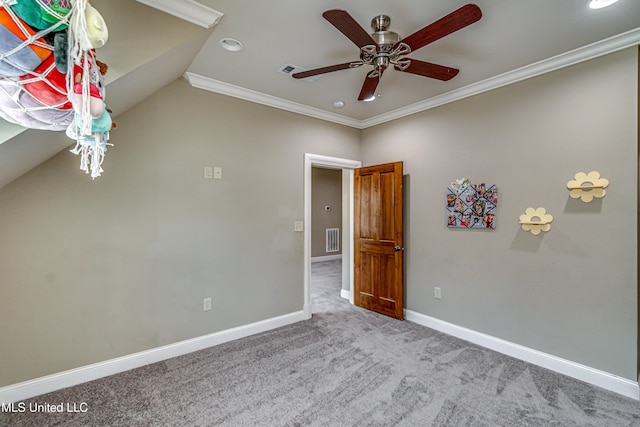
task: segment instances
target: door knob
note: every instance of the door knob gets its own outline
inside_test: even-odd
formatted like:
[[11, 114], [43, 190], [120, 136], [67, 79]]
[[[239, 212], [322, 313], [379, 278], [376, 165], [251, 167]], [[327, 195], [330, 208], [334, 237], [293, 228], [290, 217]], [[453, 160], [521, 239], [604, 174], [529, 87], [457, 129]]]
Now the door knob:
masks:
[[395, 246], [394, 249], [395, 252], [404, 250], [405, 249], [400, 246]]

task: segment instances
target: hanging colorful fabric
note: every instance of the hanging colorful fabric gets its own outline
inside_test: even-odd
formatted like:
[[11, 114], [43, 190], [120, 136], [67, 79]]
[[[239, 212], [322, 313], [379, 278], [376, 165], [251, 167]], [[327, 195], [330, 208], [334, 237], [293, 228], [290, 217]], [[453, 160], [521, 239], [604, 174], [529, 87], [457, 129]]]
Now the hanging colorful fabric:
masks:
[[24, 21], [32, 27], [41, 30], [49, 29], [51, 31], [59, 31], [68, 27], [62, 21], [72, 8], [71, 0], [16, 0], [16, 4], [11, 5], [11, 9]]
[[35, 35], [34, 31], [16, 16], [13, 15], [3, 7], [0, 10], [0, 75], [6, 77], [16, 77], [21, 76], [33, 70], [52, 54], [52, 48], [48, 47], [46, 41], [41, 38], [29, 43], [30, 38]]
[[91, 135], [83, 134], [80, 115], [76, 114], [75, 118], [66, 131], [67, 136], [77, 141], [76, 146], [70, 151], [75, 154], [80, 156], [81, 161], [80, 165], [80, 169], [90, 174], [94, 179], [102, 174], [103, 170], [101, 166], [108, 146], [109, 135], [109, 131], [112, 126], [112, 121], [109, 113], [104, 106], [101, 116], [91, 121]]
[[42, 105], [65, 110], [71, 109], [72, 105], [68, 98], [66, 83], [66, 74], [62, 74], [56, 67], [52, 55], [33, 71], [35, 72], [20, 77], [21, 82], [23, 87], [36, 101]]
[[108, 68], [96, 58], [95, 49], [103, 46], [108, 40], [108, 30], [103, 18], [86, 0], [0, 0], [0, 117], [8, 121], [28, 128], [48, 130], [66, 130], [68, 136], [76, 141], [76, 147], [71, 151], [81, 156], [81, 168], [91, 173], [93, 179], [102, 173], [101, 165], [108, 145], [109, 134], [112, 124], [110, 113], [104, 105], [105, 87], [102, 74]]
[[35, 129], [51, 131], [64, 131], [72, 121], [74, 117], [74, 112], [72, 109], [64, 110], [44, 106], [38, 102], [27, 92], [21, 86], [10, 80], [0, 78], [0, 117], [9, 122], [31, 129]]

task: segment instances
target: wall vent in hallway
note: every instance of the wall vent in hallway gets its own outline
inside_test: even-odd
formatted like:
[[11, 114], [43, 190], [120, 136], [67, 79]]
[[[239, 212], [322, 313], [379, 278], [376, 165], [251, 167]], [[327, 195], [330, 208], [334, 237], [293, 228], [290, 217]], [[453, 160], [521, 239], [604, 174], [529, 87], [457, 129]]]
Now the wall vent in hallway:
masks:
[[326, 231], [326, 253], [333, 252], [337, 252], [340, 250], [339, 237], [339, 228], [327, 228]]

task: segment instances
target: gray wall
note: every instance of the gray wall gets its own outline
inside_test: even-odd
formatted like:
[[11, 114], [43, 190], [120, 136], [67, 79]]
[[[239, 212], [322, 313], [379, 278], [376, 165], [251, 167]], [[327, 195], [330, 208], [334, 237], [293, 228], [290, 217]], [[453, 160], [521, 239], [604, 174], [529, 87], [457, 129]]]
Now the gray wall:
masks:
[[[326, 228], [336, 228], [340, 229], [340, 238], [342, 238], [342, 171], [338, 169], [331, 169], [312, 167], [312, 182], [311, 219], [312, 223], [311, 250], [311, 257], [318, 257], [342, 254], [342, 242], [340, 242], [340, 250], [337, 252], [326, 252]], [[330, 210], [325, 210], [325, 206], [330, 206]]]
[[[294, 221], [303, 219], [304, 152], [344, 158], [360, 158], [360, 131], [192, 88], [182, 78], [117, 118], [120, 127], [112, 133], [112, 143], [104, 163], [105, 175], [93, 181], [78, 169], [78, 158], [65, 151], [0, 190], [0, 343], [0, 386], [22, 381], [292, 312], [303, 309], [303, 233], [293, 231]], [[223, 180], [203, 180], [203, 167], [207, 165], [223, 167]], [[213, 297], [213, 311], [201, 311], [204, 297]]]
[[[367, 165], [403, 159], [407, 183], [406, 300], [408, 309], [631, 379], [637, 380], [637, 234], [638, 54], [637, 47], [622, 51], [363, 131], [363, 163]], [[445, 222], [445, 189], [455, 178], [497, 184], [500, 192], [496, 231], [490, 232], [447, 229]], [[578, 172], [596, 170], [611, 182], [604, 199], [587, 204], [570, 198], [565, 184]], [[537, 237], [520, 229], [518, 219], [527, 207], [544, 207], [555, 217], [550, 231]], [[442, 300], [433, 299], [433, 286], [442, 287]]]
[[[78, 170], [78, 159], [65, 151], [0, 190], [0, 382], [2, 386], [303, 309], [303, 234], [293, 232], [293, 221], [303, 218], [303, 152], [361, 160], [368, 164], [404, 160], [407, 177], [406, 294], [409, 309], [631, 379], [637, 379], [637, 234], [638, 50], [630, 49], [389, 123], [361, 131], [190, 88], [180, 79], [118, 118], [119, 125], [105, 163], [106, 174], [94, 181]], [[449, 182], [462, 176], [499, 185], [498, 229], [493, 232], [472, 232], [445, 228], [444, 193]], [[605, 198], [588, 205], [569, 199], [566, 183], [576, 172], [596, 169], [611, 181]], [[528, 207], [545, 206], [555, 218], [550, 232], [537, 237], [519, 230], [518, 217]], [[223, 181], [201, 179], [204, 165], [223, 167]], [[213, 311], [202, 312], [202, 298], [213, 297]], [[443, 300], [433, 300], [433, 286], [442, 287]]]

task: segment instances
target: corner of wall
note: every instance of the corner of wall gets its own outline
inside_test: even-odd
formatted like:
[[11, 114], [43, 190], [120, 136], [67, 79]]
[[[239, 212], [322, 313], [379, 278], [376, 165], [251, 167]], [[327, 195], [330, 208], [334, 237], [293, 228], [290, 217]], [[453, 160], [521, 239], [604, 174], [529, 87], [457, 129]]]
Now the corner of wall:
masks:
[[[637, 224], [637, 257], [638, 261], [636, 266], [640, 264], [640, 169], [640, 90], [640, 45], [637, 48], [637, 72], [638, 76], [637, 85], [637, 108], [636, 112], [637, 118], [636, 124], [637, 150], [636, 154], [638, 158], [636, 170], [637, 174], [637, 200], [636, 198], [638, 223]], [[640, 383], [640, 316], [637, 316], [637, 368], [638, 380]], [[637, 305], [639, 311], [640, 309], [640, 274], [636, 273], [637, 287]]]

